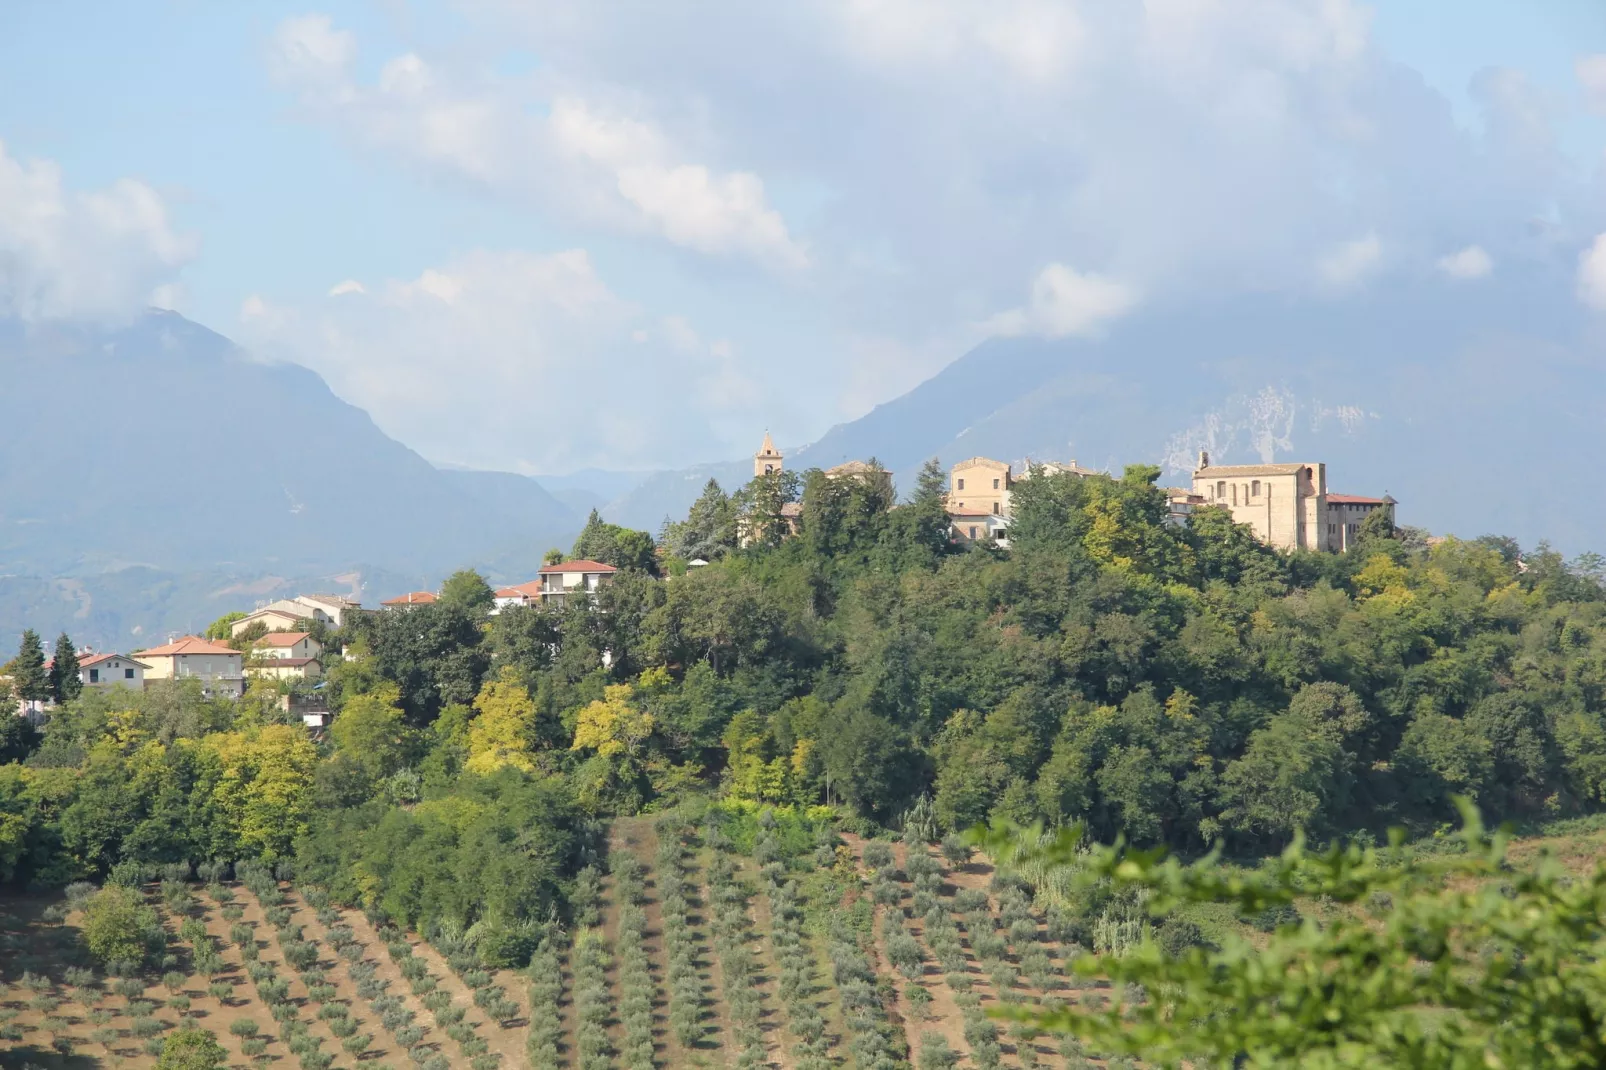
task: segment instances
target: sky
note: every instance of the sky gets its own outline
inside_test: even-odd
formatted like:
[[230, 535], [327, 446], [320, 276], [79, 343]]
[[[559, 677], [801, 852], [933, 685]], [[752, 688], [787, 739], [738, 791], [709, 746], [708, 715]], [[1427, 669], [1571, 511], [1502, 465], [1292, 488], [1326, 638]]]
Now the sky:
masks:
[[1540, 254], [1574, 264], [1577, 301], [1606, 313], [1606, 12], [1598, 0], [1138, 0], [792, 0], [788, 4], [355, 0], [309, 7], [165, 0], [132, 6], [27, 0], [0, 6], [0, 313], [30, 319], [127, 316], [148, 305], [177, 309], [264, 357], [306, 364], [389, 433], [438, 463], [536, 473], [664, 467], [748, 454], [767, 428], [782, 444], [801, 444], [909, 389], [989, 336], [1095, 337], [1156, 309], [1253, 292], [1331, 297], [1421, 274], [1497, 288]]

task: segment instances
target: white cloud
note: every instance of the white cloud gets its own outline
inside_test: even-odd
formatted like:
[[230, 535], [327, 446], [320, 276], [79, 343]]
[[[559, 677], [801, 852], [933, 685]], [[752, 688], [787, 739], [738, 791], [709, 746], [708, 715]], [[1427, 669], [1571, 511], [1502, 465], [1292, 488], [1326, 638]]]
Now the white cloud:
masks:
[[988, 322], [992, 333], [1003, 335], [1031, 334], [1051, 338], [1093, 335], [1111, 321], [1129, 313], [1138, 304], [1139, 294], [1130, 286], [1095, 273], [1080, 273], [1058, 262], [1045, 266], [1033, 281], [1028, 305], [998, 314]]
[[656, 235], [675, 245], [708, 255], [744, 257], [787, 270], [807, 266], [808, 254], [767, 199], [761, 178], [750, 171], [719, 171], [687, 158], [689, 153], [646, 117], [599, 105], [571, 93], [555, 93], [543, 100], [524, 81], [493, 78], [454, 78], [411, 51], [385, 62], [374, 86], [360, 85], [350, 75], [356, 45], [350, 33], [335, 30], [325, 15], [288, 19], [275, 33], [269, 49], [269, 70], [317, 116], [337, 123], [361, 141], [518, 198], [535, 197], [584, 212], [593, 221]]
[[362, 294], [367, 292], [362, 283], [353, 279], [347, 279], [333, 286], [328, 292], [328, 296], [340, 296], [346, 294]]
[[1460, 280], [1469, 280], [1485, 278], [1491, 274], [1494, 266], [1492, 258], [1480, 245], [1470, 245], [1458, 251], [1440, 258], [1437, 262], [1438, 269], [1452, 278]]
[[1575, 66], [1575, 73], [1583, 90], [1587, 105], [1595, 112], [1606, 116], [1606, 53], [1591, 55], [1578, 60]]
[[132, 179], [121, 179], [102, 191], [78, 192], [67, 190], [59, 166], [48, 160], [23, 161], [10, 156], [0, 142], [0, 313], [35, 319], [82, 315], [125, 315], [153, 303], [166, 307], [180, 298], [173, 276], [195, 254], [195, 241], [174, 231], [163, 199], [152, 187]]
[[1606, 310], [1606, 232], [1595, 238], [1591, 246], [1580, 254], [1577, 284], [1579, 298], [1592, 308]]
[[1369, 233], [1364, 236], [1342, 244], [1322, 257], [1317, 264], [1318, 273], [1325, 282], [1334, 286], [1343, 287], [1357, 284], [1377, 269], [1382, 258], [1382, 244], [1376, 233]]
[[[753, 388], [727, 342], [707, 343], [687, 318], [672, 316], [656, 324], [605, 285], [586, 250], [572, 249], [551, 254], [476, 250], [406, 279], [392, 279], [367, 288], [348, 288], [307, 306], [280, 306], [254, 294], [241, 306], [241, 338], [264, 355], [303, 363], [323, 375], [337, 394], [369, 411], [382, 428], [435, 460], [522, 471], [550, 471], [595, 464], [653, 464], [693, 459], [710, 448], [710, 427], [729, 407], [754, 405]], [[676, 457], [667, 441], [693, 452]]]
[[342, 77], [356, 56], [355, 39], [350, 32], [335, 30], [329, 15], [310, 14], [286, 19], [274, 31], [268, 55], [271, 75], [281, 80], [297, 83], [311, 81], [323, 84], [337, 83]]

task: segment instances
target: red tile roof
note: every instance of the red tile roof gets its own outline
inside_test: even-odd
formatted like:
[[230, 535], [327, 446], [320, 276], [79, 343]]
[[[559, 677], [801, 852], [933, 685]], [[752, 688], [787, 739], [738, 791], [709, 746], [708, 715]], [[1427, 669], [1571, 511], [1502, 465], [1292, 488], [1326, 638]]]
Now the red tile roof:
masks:
[[1380, 505], [1384, 504], [1384, 499], [1371, 497], [1345, 494], [1328, 493], [1325, 498], [1329, 503], [1340, 504], [1363, 504]]
[[240, 652], [228, 646], [195, 636], [185, 636], [173, 642], [158, 647], [145, 649], [139, 652], [140, 658], [160, 656], [211, 654], [233, 655], [239, 656]]
[[521, 584], [500, 589], [495, 592], [495, 598], [524, 598], [537, 597], [541, 592], [541, 581], [537, 579]]
[[575, 572], [609, 574], [615, 573], [617, 569], [613, 566], [590, 560], [581, 559], [563, 562], [559, 564], [544, 566], [540, 571], [541, 575]]
[[301, 641], [310, 637], [310, 632], [271, 632], [262, 636], [255, 645], [270, 647], [292, 647]]
[[381, 604], [386, 606], [420, 604], [428, 604], [436, 601], [437, 597], [434, 593], [426, 591], [417, 591], [383, 601]]
[[119, 653], [104, 653], [88, 657], [80, 662], [80, 668], [86, 668], [98, 665], [110, 659], [119, 659], [127, 661], [133, 666], [148, 668], [133, 658]]
[[321, 664], [320, 659], [309, 657], [305, 658], [292, 658], [270, 659], [254, 667], [260, 670], [279, 667], [301, 667], [311, 664]]

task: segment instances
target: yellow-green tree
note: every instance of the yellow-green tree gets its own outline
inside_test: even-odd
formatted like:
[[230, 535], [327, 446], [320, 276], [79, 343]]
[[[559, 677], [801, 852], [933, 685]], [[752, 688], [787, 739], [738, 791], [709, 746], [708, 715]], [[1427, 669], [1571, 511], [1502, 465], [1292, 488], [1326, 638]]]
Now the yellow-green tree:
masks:
[[603, 699], [591, 703], [579, 711], [572, 748], [576, 750], [590, 749], [607, 758], [623, 758], [627, 760], [636, 758], [654, 730], [656, 722], [653, 714], [634, 705], [632, 701], [635, 689], [629, 683], [607, 686]]
[[223, 770], [210, 798], [218, 824], [233, 831], [241, 847], [270, 862], [291, 856], [296, 838], [306, 832], [311, 812], [313, 776], [317, 761], [316, 750], [299, 726], [273, 725], [241, 732], [217, 733], [204, 737], [200, 744], [215, 754]]
[[413, 745], [413, 734], [407, 725], [399, 703], [399, 688], [387, 683], [370, 692], [349, 698], [330, 727], [330, 735], [339, 750], [378, 776], [386, 776], [404, 765]]
[[487, 775], [510, 765], [528, 773], [536, 770], [534, 755], [529, 740], [536, 713], [534, 702], [513, 668], [504, 668], [496, 679], [486, 683], [473, 702], [477, 714], [468, 727], [468, 756], [465, 766], [469, 772]]

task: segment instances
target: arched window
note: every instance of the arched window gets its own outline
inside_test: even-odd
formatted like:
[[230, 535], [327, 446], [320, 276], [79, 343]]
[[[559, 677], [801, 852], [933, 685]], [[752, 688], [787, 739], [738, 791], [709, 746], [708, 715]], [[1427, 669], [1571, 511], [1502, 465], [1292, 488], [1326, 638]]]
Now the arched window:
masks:
[[1223, 499], [1227, 496], [1226, 485], [1225, 481], [1219, 481], [1216, 486], [1216, 497]]

